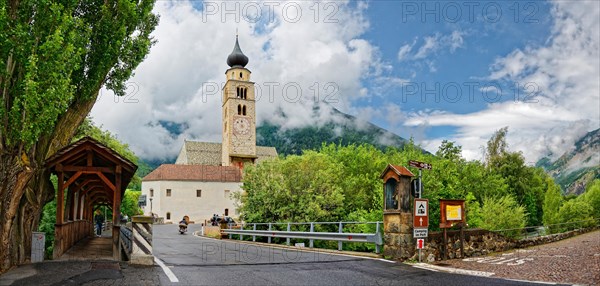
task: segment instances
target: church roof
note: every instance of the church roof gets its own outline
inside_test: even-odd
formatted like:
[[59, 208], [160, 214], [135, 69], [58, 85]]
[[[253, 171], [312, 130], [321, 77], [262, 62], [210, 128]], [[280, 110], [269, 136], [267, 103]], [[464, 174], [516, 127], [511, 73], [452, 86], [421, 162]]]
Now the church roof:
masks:
[[247, 65], [248, 61], [249, 61], [247, 56], [243, 54], [239, 45], [238, 38], [236, 35], [236, 40], [233, 51], [232, 52], [227, 58], [227, 64], [231, 67], [239, 67], [243, 68]]
[[193, 181], [216, 182], [241, 182], [241, 171], [237, 167], [231, 166], [220, 166], [198, 165], [187, 165], [167, 164], [163, 164], [142, 179], [142, 181]]
[[[202, 165], [210, 165], [219, 166], [222, 162], [222, 144], [220, 143], [192, 141], [185, 140], [183, 145], [177, 158], [175, 164]], [[257, 163], [268, 159], [275, 158], [279, 155], [274, 147], [256, 146]]]

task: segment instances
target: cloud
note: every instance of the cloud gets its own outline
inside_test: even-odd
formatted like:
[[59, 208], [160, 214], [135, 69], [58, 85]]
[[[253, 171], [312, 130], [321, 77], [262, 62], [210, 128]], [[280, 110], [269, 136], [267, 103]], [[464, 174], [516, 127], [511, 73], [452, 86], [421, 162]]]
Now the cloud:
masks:
[[[506, 102], [490, 104], [484, 109], [476, 112], [461, 114], [446, 112], [412, 114], [406, 121], [407, 126], [427, 125], [432, 126], [453, 126], [458, 128], [458, 132], [451, 139], [463, 146], [463, 155], [470, 159], [481, 159], [481, 149], [494, 131], [509, 125], [508, 141], [512, 150], [522, 151], [529, 162], [534, 162], [543, 156], [550, 155], [554, 157], [562, 155], [579, 138], [589, 131], [600, 127], [600, 47], [599, 32], [600, 6], [595, 2], [578, 2], [578, 6], [567, 2], [553, 2], [552, 14], [554, 21], [551, 35], [545, 46], [528, 46], [522, 49], [517, 49], [504, 56], [497, 59], [490, 68], [490, 74], [486, 80], [504, 82], [511, 86], [532, 87], [537, 92], [530, 102]], [[500, 92], [495, 86], [485, 86], [480, 91], [489, 92]], [[526, 90], [520, 92], [527, 94]]]
[[431, 58], [431, 55], [435, 54], [440, 50], [448, 48], [450, 53], [454, 53], [458, 48], [463, 47], [464, 43], [464, 38], [465, 32], [454, 30], [450, 35], [441, 35], [440, 33], [436, 33], [430, 36], [423, 37], [423, 43], [415, 52], [411, 54], [417, 42], [418, 38], [415, 38], [411, 44], [406, 44], [401, 47], [398, 52], [398, 61], [421, 60]]
[[[349, 109], [352, 101], [369, 93], [361, 83], [362, 77], [381, 77], [391, 68], [381, 60], [378, 49], [361, 37], [369, 27], [369, 22], [363, 14], [369, 5], [363, 2], [337, 1], [329, 8], [336, 13], [323, 13], [317, 18], [311, 7], [314, 3], [305, 1], [287, 2], [268, 2], [272, 9], [268, 10], [265, 2], [225, 2], [157, 1], [154, 11], [161, 16], [159, 24], [153, 34], [157, 42], [130, 82], [138, 88], [125, 98], [115, 98], [111, 92], [105, 90], [91, 112], [96, 124], [101, 124], [131, 146], [134, 152], [144, 159], [166, 159], [175, 156], [185, 139], [221, 142], [221, 88], [225, 81], [226, 59], [233, 48], [237, 28], [242, 51], [249, 57], [248, 68], [257, 87], [257, 121], [269, 120], [291, 127], [323, 123], [331, 118], [331, 105], [343, 111]], [[168, 131], [165, 122], [188, 127], [175, 134]], [[262, 7], [261, 15], [243, 11], [253, 11], [250, 6]], [[321, 105], [319, 115], [313, 116], [314, 104]], [[238, 12], [224, 13], [224, 9], [236, 9], [235, 3], [239, 4]], [[244, 20], [244, 16], [261, 19], [257, 21]]]

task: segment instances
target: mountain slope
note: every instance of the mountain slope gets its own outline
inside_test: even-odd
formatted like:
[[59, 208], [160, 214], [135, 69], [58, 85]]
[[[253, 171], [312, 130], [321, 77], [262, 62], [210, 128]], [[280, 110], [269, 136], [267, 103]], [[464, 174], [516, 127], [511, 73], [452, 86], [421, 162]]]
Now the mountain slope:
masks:
[[362, 122], [352, 116], [333, 109], [333, 117], [334, 119], [319, 126], [308, 126], [297, 128], [284, 129], [280, 126], [269, 122], [265, 122], [261, 125], [257, 127], [257, 145], [264, 146], [275, 146], [279, 154], [289, 155], [292, 154], [301, 154], [303, 150], [315, 150], [320, 148], [323, 143], [334, 143], [344, 145], [368, 143], [382, 150], [389, 146], [400, 148], [409, 141], [397, 135], [375, 125], [367, 122]]
[[584, 192], [587, 184], [596, 178], [600, 178], [600, 128], [588, 133], [576, 142], [573, 150], [564, 154], [553, 162], [548, 158], [542, 158], [536, 165], [544, 168], [550, 175], [554, 177], [556, 182], [562, 187], [564, 194], [580, 194]]

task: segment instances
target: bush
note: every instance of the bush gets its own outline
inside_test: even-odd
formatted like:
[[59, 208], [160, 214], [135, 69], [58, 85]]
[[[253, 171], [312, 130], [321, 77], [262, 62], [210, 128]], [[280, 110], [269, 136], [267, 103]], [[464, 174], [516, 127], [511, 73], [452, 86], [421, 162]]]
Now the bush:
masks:
[[592, 219], [592, 215], [593, 209], [588, 202], [581, 199], [576, 199], [565, 202], [561, 208], [560, 208], [558, 216], [563, 224], [560, 227], [562, 232], [579, 228], [592, 226], [594, 223]]
[[502, 230], [501, 234], [502, 234], [508, 237], [517, 237], [519, 234], [521, 229], [525, 227], [526, 220], [526, 216], [524, 207], [519, 205], [513, 197], [508, 195], [497, 198], [485, 198], [481, 210], [481, 227], [490, 230]]

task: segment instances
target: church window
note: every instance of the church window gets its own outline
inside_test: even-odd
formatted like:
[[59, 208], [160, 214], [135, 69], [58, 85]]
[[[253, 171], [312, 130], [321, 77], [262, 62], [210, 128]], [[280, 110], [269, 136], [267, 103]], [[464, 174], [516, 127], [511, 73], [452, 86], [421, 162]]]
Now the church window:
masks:
[[242, 113], [242, 109], [241, 105], [238, 105], [238, 115], [241, 115]]
[[244, 78], [242, 76], [242, 72], [240, 72], [240, 79]]
[[196, 195], [197, 197], [201, 197], [201, 194], [202, 190], [196, 190]]
[[236, 97], [239, 98], [241, 97], [241, 92], [240, 87], [237, 87], [236, 90]]
[[246, 113], [246, 107], [245, 104], [242, 108], [242, 115], [244, 115], [245, 117]]
[[154, 195], [154, 190], [152, 189], [150, 189], [150, 197], [153, 197]]
[[226, 208], [224, 212], [224, 215], [227, 216], [229, 215], [229, 210]]
[[231, 79], [234, 79], [234, 72], [232, 72], [231, 75]]
[[166, 189], [166, 196], [169, 197], [171, 196], [171, 189]]
[[171, 219], [171, 214], [172, 213], [168, 212], [166, 214], [166, 219], [169, 220]]
[[243, 88], [243, 92], [242, 97], [243, 99], [247, 99], [247, 88]]

